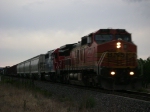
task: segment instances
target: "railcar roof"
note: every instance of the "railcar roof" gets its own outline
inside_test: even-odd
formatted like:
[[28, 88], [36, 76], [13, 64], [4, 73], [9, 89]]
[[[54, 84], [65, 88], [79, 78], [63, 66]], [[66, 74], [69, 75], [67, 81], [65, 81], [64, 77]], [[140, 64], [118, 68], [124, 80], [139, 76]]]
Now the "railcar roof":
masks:
[[74, 44], [67, 44], [60, 47], [61, 50], [72, 47], [77, 43], [72, 43]]
[[39, 55], [38, 55], [29, 59], [28, 59], [17, 64], [15, 65], [18, 65], [31, 60], [32, 59], [36, 58], [42, 55], [46, 55], [45, 54], [41, 54]]

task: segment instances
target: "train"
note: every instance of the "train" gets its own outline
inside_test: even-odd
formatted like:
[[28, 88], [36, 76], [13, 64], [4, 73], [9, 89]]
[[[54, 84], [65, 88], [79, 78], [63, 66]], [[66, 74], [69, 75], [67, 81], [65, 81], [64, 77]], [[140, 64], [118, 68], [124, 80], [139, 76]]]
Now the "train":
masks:
[[98, 87], [106, 89], [115, 90], [125, 90], [129, 89], [138, 88], [140, 79], [138, 71], [137, 52], [137, 46], [133, 43], [132, 39], [131, 34], [124, 29], [100, 29], [96, 31], [89, 34], [80, 38], [82, 39], [76, 43], [63, 45], [63, 46], [51, 50], [44, 54], [40, 54], [10, 67], [6, 67], [2, 69], [1, 73], [4, 75], [18, 76], [24, 78], [30, 78], [36, 80], [47, 80], [56, 82], [60, 82], [68, 84], [74, 84], [86, 86]]

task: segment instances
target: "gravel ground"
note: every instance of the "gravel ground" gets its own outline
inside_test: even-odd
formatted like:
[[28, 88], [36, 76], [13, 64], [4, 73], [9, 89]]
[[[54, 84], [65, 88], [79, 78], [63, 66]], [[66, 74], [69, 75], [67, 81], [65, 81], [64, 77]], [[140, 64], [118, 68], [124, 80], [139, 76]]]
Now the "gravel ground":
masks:
[[56, 95], [63, 96], [70, 98], [75, 102], [77, 102], [79, 105], [87, 99], [90, 98], [94, 99], [94, 100], [96, 103], [95, 109], [96, 111], [105, 112], [150, 112], [150, 102], [146, 101], [138, 100], [130, 98], [123, 97], [109, 94], [106, 94], [94, 91], [86, 90], [78, 88], [74, 88], [66, 86], [65, 86], [58, 84], [54, 84], [46, 82], [34, 81], [34, 84], [39, 87], [41, 88], [49, 91]]

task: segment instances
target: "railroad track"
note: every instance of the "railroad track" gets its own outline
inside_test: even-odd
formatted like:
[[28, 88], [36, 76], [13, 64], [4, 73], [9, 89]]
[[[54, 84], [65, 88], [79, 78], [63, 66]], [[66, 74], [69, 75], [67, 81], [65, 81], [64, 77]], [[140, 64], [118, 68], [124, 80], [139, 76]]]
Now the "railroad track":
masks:
[[124, 97], [130, 98], [146, 101], [150, 101], [150, 93], [145, 93], [139, 92], [128, 90], [129, 91], [121, 90], [118, 91], [108, 90], [97, 88], [90, 87], [77, 85], [68, 84], [70, 85], [66, 84], [51, 82], [45, 82], [47, 83], [51, 83], [56, 84], [61, 86], [65, 86], [75, 88], [85, 89], [86, 90], [98, 92], [106, 94], [108, 94]]
[[[57, 83], [53, 82], [45, 81], [37, 81], [41, 83], [54, 84], [61, 86], [69, 87], [74, 88], [83, 89], [91, 91], [99, 92], [101, 93], [114, 95], [124, 97], [136, 99], [146, 101], [150, 101], [150, 93], [145, 93], [139, 92], [128, 90], [129, 91], [121, 90], [116, 91], [110, 90], [106, 90], [98, 88], [89, 87], [76, 85], [68, 84]], [[22, 79], [23, 78], [14, 77], [12, 78], [13, 77], [8, 77], [7, 75], [7, 78], [14, 80], [18, 79]], [[24, 81], [27, 80], [29, 81], [31, 79], [23, 79], [24, 80]]]
[[132, 98], [146, 101], [150, 101], [150, 93], [138, 92], [129, 90], [127, 91], [116, 91], [115, 94], [120, 94], [125, 97], [129, 97]]
[[69, 86], [76, 87], [77, 88], [78, 87], [82, 89], [84, 89], [98, 92], [106, 94], [108, 94], [120, 96], [130, 98], [141, 100], [148, 101], [150, 101], [150, 93], [146, 93], [134, 91], [128, 90], [129, 91], [121, 90], [116, 90], [118, 91], [114, 90], [116, 91], [110, 90], [106, 90], [98, 88], [87, 87], [72, 85]]

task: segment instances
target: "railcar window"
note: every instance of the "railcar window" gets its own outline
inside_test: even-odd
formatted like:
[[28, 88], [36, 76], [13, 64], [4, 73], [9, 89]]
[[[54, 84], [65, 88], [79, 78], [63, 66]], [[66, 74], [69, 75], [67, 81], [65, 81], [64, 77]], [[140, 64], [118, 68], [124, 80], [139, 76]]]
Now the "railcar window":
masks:
[[119, 40], [123, 40], [129, 42], [131, 41], [130, 35], [116, 35], [116, 39]]
[[112, 35], [96, 35], [95, 37], [95, 41], [99, 44], [113, 40], [112, 39]]

